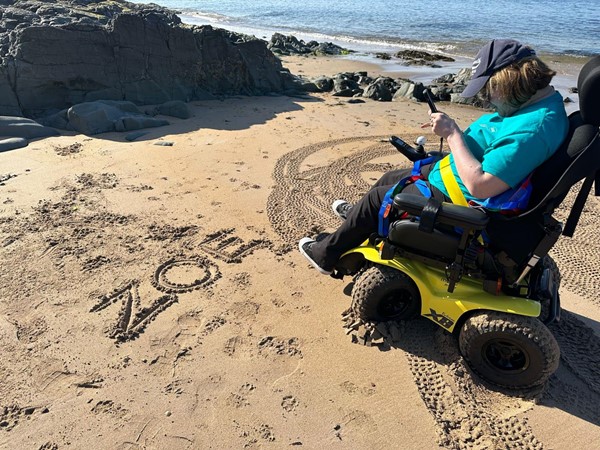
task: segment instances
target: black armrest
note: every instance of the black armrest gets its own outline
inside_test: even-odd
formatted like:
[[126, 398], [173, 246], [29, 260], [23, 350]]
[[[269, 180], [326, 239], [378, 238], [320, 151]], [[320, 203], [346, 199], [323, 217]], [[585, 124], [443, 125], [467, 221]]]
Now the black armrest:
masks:
[[[453, 226], [475, 230], [481, 230], [485, 228], [489, 220], [489, 218], [485, 212], [480, 210], [444, 202], [437, 214], [436, 222]], [[405, 211], [412, 215], [419, 216], [429, 199], [418, 195], [401, 193], [395, 196], [393, 204], [395, 209]]]

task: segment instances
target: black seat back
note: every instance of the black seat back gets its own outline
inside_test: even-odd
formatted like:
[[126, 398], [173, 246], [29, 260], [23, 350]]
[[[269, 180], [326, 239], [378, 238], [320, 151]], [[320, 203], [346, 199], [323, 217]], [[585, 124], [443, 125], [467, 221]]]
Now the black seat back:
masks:
[[533, 194], [530, 203], [530, 211], [540, 208], [550, 212], [560, 204], [572, 186], [579, 181], [600, 169], [600, 151], [598, 147], [598, 134], [600, 123], [600, 55], [589, 61], [582, 69], [578, 78], [578, 89], [580, 100], [580, 110], [572, 114], [569, 118], [570, 125], [569, 134], [561, 146], [550, 159], [537, 168], [532, 177]]
[[546, 234], [544, 218], [551, 214], [565, 198], [572, 187], [578, 182], [585, 179], [577, 201], [573, 207], [563, 234], [572, 235], [593, 181], [596, 180], [596, 196], [600, 194], [600, 56], [596, 56], [586, 63], [578, 78], [578, 86], [580, 110], [570, 115], [569, 119], [570, 125], [568, 136], [552, 157], [536, 169], [532, 177], [533, 190], [529, 210], [518, 216], [509, 218], [499, 215], [492, 215], [487, 231], [496, 250], [503, 250], [518, 264], [522, 264], [532, 253]]
[[597, 170], [600, 162], [600, 154], [597, 147], [598, 142], [594, 142], [594, 138], [598, 139], [598, 127], [593, 125], [584, 123], [579, 111], [569, 117], [570, 126], [569, 133], [564, 142], [551, 158], [537, 168], [532, 177], [533, 192], [530, 201], [530, 211], [541, 209], [545, 212], [552, 212], [563, 200], [573, 185]]

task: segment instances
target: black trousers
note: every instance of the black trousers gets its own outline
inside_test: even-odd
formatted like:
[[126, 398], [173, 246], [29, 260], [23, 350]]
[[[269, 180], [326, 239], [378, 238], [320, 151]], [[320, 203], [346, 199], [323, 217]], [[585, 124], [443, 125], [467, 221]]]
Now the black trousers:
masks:
[[[372, 233], [377, 232], [379, 210], [386, 193], [403, 178], [410, 175], [412, 169], [401, 169], [388, 172], [382, 176], [364, 196], [353, 206], [346, 219], [338, 229], [311, 247], [311, 251], [314, 261], [325, 270], [333, 270], [335, 264], [343, 253], [363, 243]], [[429, 186], [433, 197], [441, 201], [447, 201], [443, 193], [433, 186]], [[402, 192], [423, 195], [415, 185], [411, 184], [406, 186]], [[430, 170], [430, 166], [424, 166], [422, 173], [426, 177]]]

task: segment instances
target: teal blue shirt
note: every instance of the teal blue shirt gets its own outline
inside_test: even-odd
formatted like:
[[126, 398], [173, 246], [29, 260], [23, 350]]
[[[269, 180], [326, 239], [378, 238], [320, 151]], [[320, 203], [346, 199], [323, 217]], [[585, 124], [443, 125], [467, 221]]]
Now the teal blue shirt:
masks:
[[[482, 170], [497, 177], [513, 188], [517, 186], [537, 167], [550, 157], [558, 148], [567, 135], [569, 124], [561, 95], [557, 91], [553, 95], [520, 110], [508, 117], [503, 117], [496, 113], [483, 115], [464, 131], [465, 142], [473, 155], [482, 165]], [[439, 163], [435, 163], [428, 177], [429, 182], [448, 196], [448, 192], [444, 186], [440, 172]], [[450, 160], [451, 168], [466, 199], [480, 200], [471, 195], [460, 178], [452, 154]]]

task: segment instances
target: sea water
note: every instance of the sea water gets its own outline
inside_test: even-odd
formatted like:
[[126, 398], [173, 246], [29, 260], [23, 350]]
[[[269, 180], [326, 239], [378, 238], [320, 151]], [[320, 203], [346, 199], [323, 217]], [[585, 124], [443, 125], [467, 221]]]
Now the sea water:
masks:
[[[357, 52], [348, 57], [380, 63], [385, 72], [401, 71], [413, 80], [427, 83], [436, 77], [469, 66], [478, 49], [491, 38], [511, 38], [533, 47], [546, 62], [558, 72], [553, 84], [577, 103], [576, 96], [568, 91], [575, 86], [579, 70], [589, 57], [600, 53], [600, 0], [592, 0], [583, 3], [578, 0], [328, 0], [138, 0], [139, 3], [154, 3], [176, 10], [184, 22], [199, 25], [207, 24], [269, 40], [274, 32], [295, 36], [306, 41], [331, 42]], [[377, 52], [393, 53], [405, 49], [423, 50], [447, 55], [456, 59], [455, 63], [444, 63], [440, 69], [417, 67], [407, 69], [399, 60], [382, 61], [374, 59]]]
[[[346, 41], [348, 47], [357, 46], [386, 47], [392, 45], [441, 51], [470, 57], [483, 43], [492, 38], [514, 38], [543, 52], [563, 55], [588, 56], [600, 53], [600, 1], [546, 0], [325, 0], [153, 0], [153, 2], [179, 11], [190, 20], [217, 25], [253, 30], [258, 34], [275, 32], [320, 36], [319, 41], [329, 40]], [[144, 0], [140, 3], [151, 3]]]

